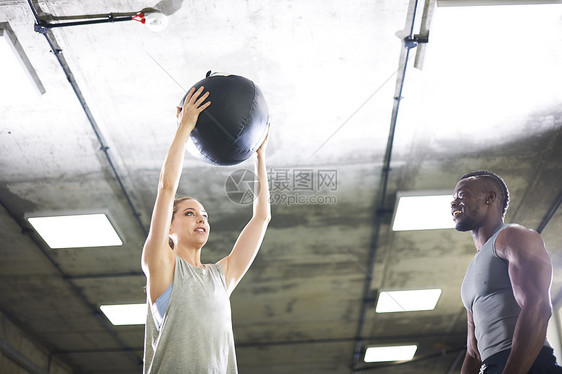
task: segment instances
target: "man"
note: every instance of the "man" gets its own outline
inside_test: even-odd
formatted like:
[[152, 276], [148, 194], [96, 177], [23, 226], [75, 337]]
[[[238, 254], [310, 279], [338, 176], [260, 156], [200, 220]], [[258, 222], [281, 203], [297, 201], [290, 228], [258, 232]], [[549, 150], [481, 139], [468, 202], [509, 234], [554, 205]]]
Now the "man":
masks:
[[494, 173], [487, 171], [477, 171], [463, 176], [456, 186], [451, 205], [453, 218], [458, 231], [471, 231], [477, 252], [466, 272], [461, 291], [462, 300], [467, 310], [468, 329], [467, 338], [467, 351], [460, 374], [477, 374], [562, 373], [562, 368], [557, 366], [555, 357], [546, 339], [548, 321], [552, 313], [550, 290], [552, 275], [552, 265], [541, 236], [536, 232], [519, 225], [504, 225], [504, 218], [509, 202], [509, 192], [503, 180]]

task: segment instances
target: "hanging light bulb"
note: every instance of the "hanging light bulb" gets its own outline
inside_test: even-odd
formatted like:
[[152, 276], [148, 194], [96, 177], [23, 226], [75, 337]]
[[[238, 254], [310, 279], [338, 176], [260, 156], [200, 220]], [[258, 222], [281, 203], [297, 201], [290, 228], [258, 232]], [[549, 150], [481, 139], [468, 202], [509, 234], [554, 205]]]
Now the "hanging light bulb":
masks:
[[132, 17], [132, 19], [141, 23], [148, 27], [151, 31], [158, 32], [164, 29], [168, 25], [168, 20], [166, 16], [160, 12], [151, 10], [152, 11], [146, 11], [140, 12], [136, 15]]
[[166, 27], [168, 23], [168, 19], [163, 13], [157, 12], [149, 12], [145, 14], [146, 22], [146, 26], [150, 29], [155, 32], [158, 32], [162, 30]]

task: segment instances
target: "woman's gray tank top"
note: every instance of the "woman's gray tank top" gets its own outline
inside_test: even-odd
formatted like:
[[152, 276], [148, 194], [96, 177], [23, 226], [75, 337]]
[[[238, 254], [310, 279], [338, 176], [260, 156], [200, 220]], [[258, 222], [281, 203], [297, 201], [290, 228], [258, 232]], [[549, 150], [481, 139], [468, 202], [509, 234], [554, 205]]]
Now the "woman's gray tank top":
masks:
[[144, 374], [154, 374], [195, 373], [237, 374], [237, 368], [232, 327], [230, 303], [222, 264], [207, 264], [205, 269], [197, 268], [176, 255], [173, 288], [160, 330], [158, 330], [154, 322], [151, 308], [157, 308], [148, 301], [148, 310], [145, 331]]

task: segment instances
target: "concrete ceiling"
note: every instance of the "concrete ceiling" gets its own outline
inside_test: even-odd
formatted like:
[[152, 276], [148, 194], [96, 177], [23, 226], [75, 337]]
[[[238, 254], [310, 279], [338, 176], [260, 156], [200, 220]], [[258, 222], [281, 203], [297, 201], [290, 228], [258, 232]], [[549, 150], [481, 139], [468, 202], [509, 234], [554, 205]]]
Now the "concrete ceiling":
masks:
[[[0, 310], [78, 373], [137, 373], [142, 355], [144, 325], [112, 326], [98, 313], [100, 304], [143, 303], [145, 279], [140, 270], [140, 255], [150, 218], [160, 167], [175, 130], [175, 107], [185, 90], [211, 70], [239, 74], [257, 82], [269, 104], [272, 129], [268, 158], [272, 184], [272, 222], [256, 261], [231, 298], [240, 373], [351, 373], [356, 349], [360, 354], [357, 371], [388, 373], [458, 373], [465, 343], [465, 312], [460, 299], [461, 278], [474, 253], [471, 235], [448, 230], [392, 232], [390, 224], [398, 191], [451, 191], [462, 174], [477, 169], [492, 169], [506, 180], [513, 199], [505, 220], [541, 230], [554, 264], [553, 303], [560, 302], [562, 279], [562, 214], [556, 209], [562, 191], [562, 53], [562, 8], [552, 5], [550, 20], [540, 27], [528, 27], [525, 17], [515, 29], [489, 29], [502, 14], [463, 21], [458, 15], [474, 8], [433, 8], [434, 2], [384, 1], [199, 1], [163, 0], [156, 4], [137, 0], [99, 1], [39, 0], [31, 3], [41, 19], [54, 24], [109, 15], [130, 15], [149, 7], [167, 14], [168, 26], [158, 33], [134, 21], [54, 28], [44, 36], [34, 31], [34, 17], [27, 0], [0, 1], [0, 24], [8, 23], [46, 90], [44, 94], [0, 101]], [[231, 202], [225, 192], [225, 180], [237, 169], [252, 169], [252, 160], [233, 167], [210, 166], [187, 155], [179, 193], [196, 196], [210, 213], [213, 232], [203, 252], [203, 261], [213, 263], [228, 253], [252, 208]], [[124, 239], [123, 246], [51, 250], [23, 219], [25, 214], [52, 211], [86, 211], [108, 209]], [[435, 311], [375, 314], [373, 300], [379, 291], [441, 287], [443, 292]], [[414, 361], [404, 364], [365, 364], [361, 359], [367, 345], [414, 343], [419, 345]], [[306, 192], [291, 185], [301, 170], [315, 178], [332, 175], [338, 184], [316, 185]], [[431, 30], [428, 44], [407, 51], [404, 41], [414, 20], [413, 35]], [[283, 196], [299, 196], [307, 202], [287, 204]], [[337, 204], [319, 204], [318, 200], [336, 198]], [[65, 65], [67, 77], [51, 48]], [[0, 83], [2, 92], [16, 91]], [[87, 118], [79, 96], [91, 114]], [[396, 117], [396, 132], [388, 141]]]

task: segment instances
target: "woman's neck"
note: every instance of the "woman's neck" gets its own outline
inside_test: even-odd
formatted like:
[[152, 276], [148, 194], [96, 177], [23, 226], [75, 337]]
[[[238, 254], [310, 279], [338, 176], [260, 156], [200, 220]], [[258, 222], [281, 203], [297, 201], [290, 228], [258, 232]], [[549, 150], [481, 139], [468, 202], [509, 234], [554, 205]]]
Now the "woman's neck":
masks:
[[201, 262], [201, 248], [180, 247], [176, 250], [176, 254], [192, 265], [196, 267], [204, 268], [204, 266]]

